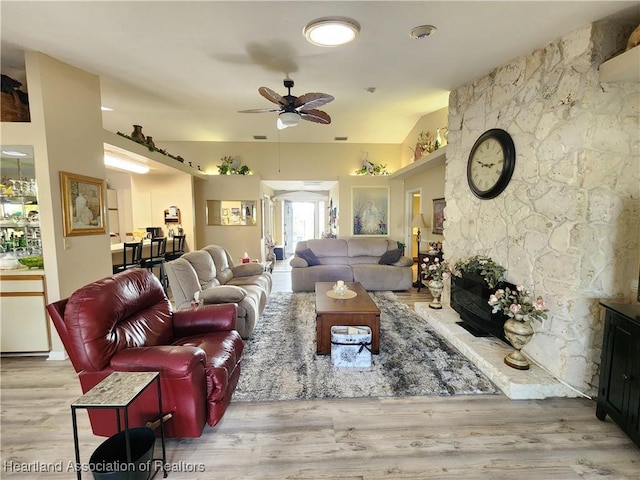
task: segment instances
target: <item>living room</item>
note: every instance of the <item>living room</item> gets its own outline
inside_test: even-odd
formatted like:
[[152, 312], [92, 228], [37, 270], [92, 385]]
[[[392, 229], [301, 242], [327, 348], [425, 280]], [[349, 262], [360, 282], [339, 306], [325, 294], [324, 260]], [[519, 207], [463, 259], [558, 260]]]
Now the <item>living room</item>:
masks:
[[[599, 86], [597, 66], [607, 55], [595, 40], [617, 30], [606, 23], [564, 32], [563, 37], [547, 39], [549, 43], [492, 69], [481, 70], [474, 80], [452, 89], [445, 112], [449, 132], [445, 167], [400, 181], [378, 177], [356, 177], [351, 174], [361, 165], [363, 144], [330, 145], [282, 143], [161, 141], [162, 148], [196, 161], [205, 171], [214, 171], [224, 155], [239, 155], [255, 175], [193, 179], [194, 218], [203, 218], [205, 201], [222, 192], [249, 192], [257, 202], [274, 193], [261, 185], [262, 179], [338, 180], [339, 188], [334, 197], [340, 202], [339, 233], [351, 232], [350, 210], [352, 186], [389, 186], [391, 211], [389, 238], [406, 241], [409, 220], [405, 205], [406, 192], [421, 185], [435, 173], [443, 177], [442, 190], [423, 199], [422, 210], [428, 212], [433, 198], [447, 198], [445, 233], [444, 237], [446, 257], [454, 261], [480, 252], [488, 255], [506, 267], [512, 281], [532, 286], [547, 299], [554, 318], [531, 345], [529, 353], [565, 382], [580, 390], [593, 394], [597, 384], [597, 369], [602, 318], [596, 301], [607, 298], [631, 301], [634, 297], [631, 285], [638, 275], [638, 159], [637, 81]], [[31, 128], [3, 127], [3, 143], [35, 145], [38, 175], [49, 179], [38, 186], [51, 214], [41, 220], [49, 242], [44, 249], [50, 301], [67, 296], [75, 289], [111, 271], [110, 257], [95, 253], [108, 249], [108, 238], [62, 238], [58, 170], [78, 171], [104, 179], [102, 164], [86, 165], [86, 158], [100, 159], [103, 139], [101, 118], [92, 108], [100, 104], [100, 84], [94, 76], [32, 51], [27, 60], [47, 87], [71, 81], [64, 99], [70, 102], [82, 90], [87, 102], [76, 110], [49, 98], [40, 118], [57, 118], [59, 123], [36, 123]], [[502, 195], [493, 200], [477, 200], [467, 186], [466, 168], [469, 151], [480, 134], [495, 126], [509, 131], [517, 142], [518, 159], [512, 182]], [[411, 164], [407, 156], [419, 133], [445, 126], [441, 120], [426, 115], [398, 144], [364, 144], [370, 161], [386, 164], [393, 172]], [[211, 227], [195, 222], [193, 229], [196, 248], [211, 243], [232, 245], [234, 257], [245, 251], [262, 253], [260, 232]], [[37, 80], [28, 80], [33, 102], [38, 105]], [[66, 144], [75, 143], [80, 154], [70, 159]], [[610, 54], [620, 46], [605, 45]]]

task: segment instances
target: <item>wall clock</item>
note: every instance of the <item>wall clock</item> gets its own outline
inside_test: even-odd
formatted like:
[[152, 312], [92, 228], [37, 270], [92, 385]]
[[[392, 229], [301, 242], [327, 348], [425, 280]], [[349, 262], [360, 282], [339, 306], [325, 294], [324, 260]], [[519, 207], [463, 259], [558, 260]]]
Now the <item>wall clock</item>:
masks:
[[475, 195], [482, 199], [489, 199], [494, 198], [500, 194], [510, 182], [515, 166], [515, 147], [510, 134], [501, 129], [490, 129], [482, 134], [476, 141], [471, 150], [467, 166], [467, 177], [470, 188]]

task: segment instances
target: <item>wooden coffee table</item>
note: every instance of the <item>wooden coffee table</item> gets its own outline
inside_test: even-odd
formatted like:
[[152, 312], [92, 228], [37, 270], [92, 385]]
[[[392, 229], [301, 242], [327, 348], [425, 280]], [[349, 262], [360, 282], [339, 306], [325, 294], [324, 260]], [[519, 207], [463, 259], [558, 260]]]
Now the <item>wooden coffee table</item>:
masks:
[[379, 354], [380, 311], [361, 284], [357, 282], [345, 282], [349, 289], [358, 294], [353, 298], [335, 299], [328, 296], [326, 292], [332, 290], [334, 282], [319, 282], [315, 284], [316, 302], [317, 354], [331, 354], [331, 327], [340, 325], [347, 326], [366, 326], [370, 328], [372, 333], [372, 354]]

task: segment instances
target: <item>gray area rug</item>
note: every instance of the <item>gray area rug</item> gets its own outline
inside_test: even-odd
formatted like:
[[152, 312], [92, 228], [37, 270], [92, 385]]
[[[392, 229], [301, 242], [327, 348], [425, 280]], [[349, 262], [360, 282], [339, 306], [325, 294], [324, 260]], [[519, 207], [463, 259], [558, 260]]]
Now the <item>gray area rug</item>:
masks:
[[315, 310], [315, 294], [277, 292], [272, 295], [260, 321], [252, 336], [246, 341], [239, 384], [234, 394], [233, 401], [263, 401], [330, 398], [405, 396], [442, 396], [468, 394], [496, 394], [500, 391], [469, 361], [445, 340], [432, 330], [425, 321], [390, 292], [369, 293], [381, 311], [380, 354], [374, 356], [370, 370], [332, 366], [330, 355], [316, 355]]

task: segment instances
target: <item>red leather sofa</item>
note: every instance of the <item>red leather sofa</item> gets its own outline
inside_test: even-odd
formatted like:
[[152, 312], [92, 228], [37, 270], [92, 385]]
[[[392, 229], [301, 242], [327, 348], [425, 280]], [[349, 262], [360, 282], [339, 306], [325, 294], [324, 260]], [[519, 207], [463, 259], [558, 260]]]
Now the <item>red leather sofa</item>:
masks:
[[[238, 382], [244, 344], [238, 332], [234, 330], [237, 308], [236, 304], [219, 304], [174, 311], [157, 276], [144, 269], [132, 269], [92, 283], [79, 289], [68, 298], [48, 305], [47, 309], [78, 375], [84, 393], [115, 371], [160, 371], [164, 414], [171, 412], [173, 418], [165, 424], [165, 434], [169, 437], [200, 437], [206, 423], [212, 426], [221, 420]], [[130, 426], [143, 425], [158, 418], [157, 389], [148, 387], [129, 408]], [[89, 415], [94, 435], [109, 436], [116, 432], [116, 417], [113, 410], [90, 409]]]

